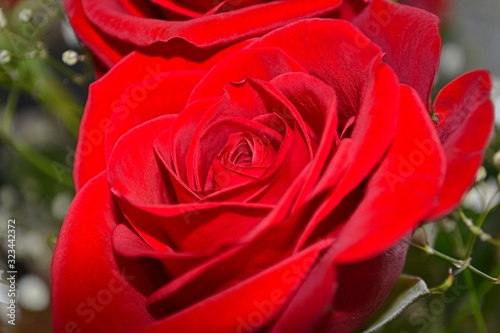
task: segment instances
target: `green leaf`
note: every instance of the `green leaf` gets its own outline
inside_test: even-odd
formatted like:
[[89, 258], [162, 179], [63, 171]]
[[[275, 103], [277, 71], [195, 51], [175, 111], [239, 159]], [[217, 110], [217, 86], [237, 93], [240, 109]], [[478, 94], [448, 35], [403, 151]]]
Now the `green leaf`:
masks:
[[366, 326], [359, 332], [364, 333], [373, 333], [380, 329], [386, 324], [392, 320], [397, 316], [408, 306], [421, 297], [429, 295], [430, 293], [429, 289], [424, 281], [417, 277], [406, 275], [401, 275], [398, 280], [396, 285], [389, 297], [386, 301], [383, 306]]

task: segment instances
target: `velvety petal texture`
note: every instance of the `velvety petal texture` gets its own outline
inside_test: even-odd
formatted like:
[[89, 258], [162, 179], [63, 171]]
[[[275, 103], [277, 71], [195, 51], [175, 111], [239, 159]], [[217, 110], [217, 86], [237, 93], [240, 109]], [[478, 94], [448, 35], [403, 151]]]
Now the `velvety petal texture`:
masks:
[[[353, 19], [354, 24], [374, 42], [386, 53], [384, 59], [395, 71], [401, 83], [409, 85], [417, 91], [426, 106], [430, 103], [430, 93], [437, 71], [439, 62], [441, 41], [437, 24], [439, 20], [438, 17], [426, 11], [393, 3], [385, 0], [373, 0], [361, 14]], [[358, 42], [358, 47], [365, 47], [363, 43]]]
[[[354, 332], [375, 314], [391, 292], [403, 267], [410, 234], [420, 224], [451, 212], [467, 191], [480, 164], [492, 126], [491, 81], [487, 71], [469, 72], [444, 87], [430, 110], [428, 105], [440, 47], [436, 17], [417, 9], [383, 1], [215, 1], [202, 0], [100, 1], [65, 1], [78, 31], [89, 36], [106, 36], [123, 45], [143, 45], [170, 40], [131, 52], [92, 86], [81, 127], [74, 172], [78, 192], [62, 228], [52, 263], [54, 331], [149, 333], [158, 332], [220, 333], [225, 332]], [[192, 45], [214, 46], [212, 35], [217, 33], [223, 43], [254, 37], [223, 48], [202, 49]], [[322, 14], [327, 18], [296, 19]], [[376, 21], [379, 34], [371, 33]], [[433, 111], [439, 122], [430, 120]]]
[[[131, 266], [120, 265], [116, 260], [111, 240], [114, 229], [119, 225], [121, 218], [115, 211], [112, 196], [106, 181], [106, 176], [104, 172], [97, 176], [77, 195], [68, 214], [57, 245], [59, 250], [54, 254], [52, 271], [53, 299], [53, 315], [56, 320], [56, 332], [82, 331], [105, 332], [111, 328], [116, 332], [129, 330], [153, 323], [154, 319], [141, 304], [145, 303], [145, 296], [133, 288], [131, 282], [137, 278], [132, 272]], [[80, 235], [88, 247], [82, 254], [82, 244], [74, 239], [74, 235]], [[83, 215], [86, 223], [81, 223]], [[121, 311], [115, 311], [118, 306]]]

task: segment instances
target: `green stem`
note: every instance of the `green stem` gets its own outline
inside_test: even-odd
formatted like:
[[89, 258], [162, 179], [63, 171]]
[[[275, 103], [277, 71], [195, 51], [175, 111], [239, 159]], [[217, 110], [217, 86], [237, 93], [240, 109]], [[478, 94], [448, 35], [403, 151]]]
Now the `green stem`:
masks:
[[[467, 306], [461, 306], [461, 309], [455, 314], [453, 319], [451, 323], [447, 328], [446, 333], [457, 333], [458, 329], [467, 318], [470, 314], [470, 308]], [[493, 286], [492, 284], [487, 281], [482, 281], [476, 289], [476, 294], [479, 299], [483, 299]], [[494, 275], [500, 274], [500, 267], [494, 271]]]
[[39, 59], [28, 62], [25, 62], [26, 70], [31, 78], [37, 78], [37, 80], [32, 80], [23, 87], [34, 99], [63, 124], [70, 134], [76, 137], [78, 132], [80, 121], [80, 116], [82, 112], [81, 107], [75, 103], [72, 94], [60, 81], [59, 77], [54, 76], [54, 71], [48, 67], [46, 62]]
[[[479, 236], [474, 233], [472, 233], [471, 237], [466, 254], [466, 258], [470, 258], [472, 255], [473, 250], [478, 237]], [[485, 221], [488, 214], [488, 211], [485, 209], [478, 219], [478, 223], [474, 226], [478, 229], [482, 229], [482, 227]]]
[[456, 266], [460, 266], [459, 267], [463, 266], [465, 262], [464, 261], [453, 258], [434, 249], [429, 246], [422, 246], [418, 244], [411, 242], [410, 241], [410, 245], [414, 246], [414, 247], [423, 251], [427, 253], [427, 254], [434, 255], [443, 259], [451, 263]]
[[3, 129], [6, 133], [10, 133], [11, 126], [13, 122], [14, 114], [19, 98], [20, 94], [20, 90], [17, 84], [13, 83], [10, 90], [5, 107], [3, 118]]
[[466, 216], [464, 212], [460, 209], [459, 214], [462, 220], [466, 225], [471, 233], [482, 240], [491, 244], [495, 246], [499, 246], [500, 248], [500, 241], [493, 238], [488, 234], [482, 230], [479, 226], [475, 226], [470, 219]]
[[449, 262], [458, 268], [463, 270], [468, 269], [478, 275], [484, 278], [490, 282], [496, 285], [500, 285], [500, 278], [494, 278], [483, 272], [479, 270], [473, 266], [469, 264], [470, 260], [461, 260], [451, 257], [432, 248], [428, 246], [422, 246], [412, 242], [410, 242], [410, 246], [411, 245], [429, 254], [443, 259]]
[[59, 62], [51, 56], [49, 54], [45, 59], [48, 63], [50, 65], [55, 69], [61, 73], [62, 75], [66, 76], [71, 79], [71, 81], [75, 82], [75, 77], [79, 74], [77, 74], [64, 65]]
[[477, 328], [479, 333], [487, 333], [487, 327], [482, 313], [478, 296], [476, 293], [474, 282], [471, 274], [468, 270], [464, 274], [466, 283], [469, 290], [469, 297], [470, 303]]
[[57, 177], [52, 166], [53, 161], [36, 151], [26, 146], [21, 145], [16, 143], [12, 140], [9, 137], [3, 130], [0, 130], [0, 138], [9, 146], [20, 156], [22, 157], [32, 165], [45, 174], [50, 177], [56, 180], [61, 182], [65, 185], [72, 188], [74, 186], [71, 178], [67, 177]]
[[471, 271], [480, 276], [488, 280], [495, 285], [500, 285], [500, 277], [496, 278], [494, 278], [487, 274], [483, 272], [471, 265], [470, 264], [467, 268]]

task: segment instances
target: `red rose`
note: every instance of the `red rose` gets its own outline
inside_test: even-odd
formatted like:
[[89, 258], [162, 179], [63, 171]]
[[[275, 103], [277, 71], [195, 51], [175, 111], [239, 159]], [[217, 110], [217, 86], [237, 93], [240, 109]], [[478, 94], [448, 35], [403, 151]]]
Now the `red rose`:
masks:
[[[363, 0], [351, 0], [343, 2], [342, 0], [316, 0], [312, 1], [296, 0], [279, 1], [269, 0], [156, 0], [125, 1], [111, 0], [102, 1], [96, 0], [64, 0], [65, 6], [71, 23], [77, 34], [96, 56], [98, 69], [104, 72], [118, 62], [122, 57], [138, 47], [142, 47], [179, 38], [203, 48], [224, 45], [252, 37], [258, 36], [299, 19], [329, 14], [339, 17], [347, 17], [364, 6]], [[202, 52], [213, 52], [207, 49]]]
[[383, 1], [375, 1], [354, 21], [360, 30], [344, 20], [308, 19], [285, 26], [257, 39], [236, 44], [209, 58], [194, 57], [195, 48], [179, 40], [174, 49], [161, 44], [153, 53], [133, 52], [92, 86], [82, 125], [74, 172], [78, 192], [62, 228], [53, 259], [52, 278], [54, 328], [56, 332], [350, 332], [362, 325], [386, 299], [403, 267], [407, 247], [403, 240], [419, 223], [445, 214], [455, 207], [473, 181], [492, 127], [491, 79], [485, 71], [470, 72], [450, 83], [438, 96], [433, 106], [440, 124], [434, 125], [426, 107], [437, 64], [440, 44], [435, 17], [423, 11]]

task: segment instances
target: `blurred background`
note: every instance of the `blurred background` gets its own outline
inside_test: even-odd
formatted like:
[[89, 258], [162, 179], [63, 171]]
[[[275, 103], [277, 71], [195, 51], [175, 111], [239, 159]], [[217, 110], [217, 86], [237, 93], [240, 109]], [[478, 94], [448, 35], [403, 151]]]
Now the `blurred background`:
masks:
[[[53, 247], [59, 230], [74, 194], [71, 172], [79, 124], [86, 98], [89, 83], [94, 80], [91, 66], [67, 22], [59, 0], [40, 0], [10, 1], [0, 0], [0, 272], [6, 271], [8, 219], [16, 219], [16, 252], [18, 304], [15, 326], [6, 325], [5, 306], [0, 306], [0, 332], [51, 332], [50, 295], [50, 265]], [[457, 76], [471, 69], [485, 68], [491, 71], [496, 85], [493, 97], [496, 107], [497, 127], [485, 160], [484, 167], [476, 185], [467, 196], [462, 206], [462, 213], [477, 223], [483, 223], [482, 231], [494, 239], [500, 239], [500, 198], [498, 182], [499, 167], [493, 162], [494, 155], [500, 148], [500, 19], [500, 0], [483, 0], [479, 2], [468, 0], [404, 0], [405, 3], [435, 11], [442, 19], [441, 27], [443, 40], [442, 60], [435, 91]], [[500, 288], [483, 277], [466, 270], [457, 275], [452, 286], [441, 294], [423, 298], [411, 305], [381, 331], [391, 333], [500, 332]], [[410, 249], [405, 272], [423, 278], [430, 288], [441, 285], [448, 277], [450, 268], [457, 269], [450, 262], [435, 255], [430, 255], [417, 246], [427, 245], [442, 253], [457, 259], [466, 259], [469, 245], [475, 231], [462, 220], [458, 211], [444, 220], [429, 226], [413, 240], [418, 244]], [[478, 239], [472, 251], [472, 265], [492, 277], [500, 277], [500, 248], [498, 244]], [[5, 276], [0, 274], [0, 303], [7, 301]]]

